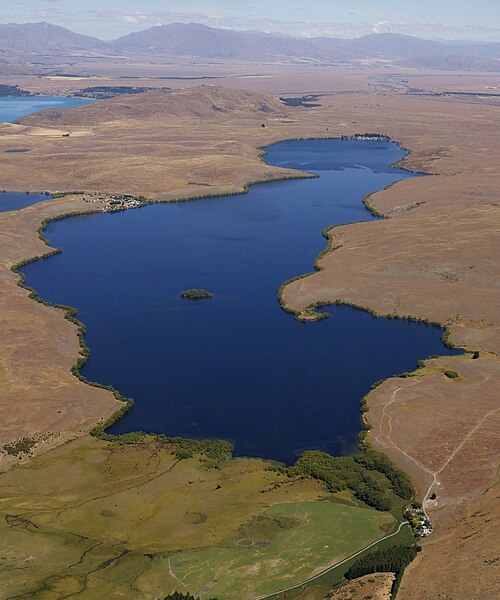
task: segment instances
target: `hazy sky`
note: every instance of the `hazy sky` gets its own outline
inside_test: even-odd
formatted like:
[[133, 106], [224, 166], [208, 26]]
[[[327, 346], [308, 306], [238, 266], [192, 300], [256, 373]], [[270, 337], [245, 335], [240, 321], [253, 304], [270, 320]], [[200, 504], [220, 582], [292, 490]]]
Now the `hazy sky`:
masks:
[[31, 22], [44, 20], [67, 27], [79, 32], [110, 39], [157, 24], [194, 21], [214, 26], [282, 32], [293, 35], [327, 35], [343, 37], [352, 37], [375, 32], [394, 32], [433, 38], [450, 39], [472, 39], [488, 41], [500, 41], [500, 0], [333, 0], [203, 0], [0, 0], [0, 22]]

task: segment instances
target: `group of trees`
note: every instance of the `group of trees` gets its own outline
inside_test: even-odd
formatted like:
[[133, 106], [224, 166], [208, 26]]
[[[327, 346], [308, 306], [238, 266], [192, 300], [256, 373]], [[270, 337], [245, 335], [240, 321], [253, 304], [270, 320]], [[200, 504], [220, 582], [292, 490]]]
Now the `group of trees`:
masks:
[[375, 471], [383, 474], [387, 479], [391, 488], [396, 495], [404, 499], [411, 499], [414, 495], [414, 488], [408, 476], [400, 470], [383, 454], [363, 444], [360, 453], [353, 457], [334, 457], [324, 452], [312, 450], [306, 451], [288, 471], [288, 475], [311, 477], [323, 481], [331, 492], [336, 492], [346, 489], [350, 489], [358, 499], [377, 510], [388, 511], [391, 507], [391, 500], [388, 494], [388, 487], [371, 475], [369, 471]]
[[421, 549], [421, 546], [411, 545], [398, 545], [368, 554], [357, 560], [345, 573], [345, 577], [350, 580], [372, 573], [381, 572], [386, 572], [395, 573], [396, 576], [391, 591], [391, 597], [395, 598], [406, 566], [412, 562]]
[[2, 450], [8, 455], [13, 456], [18, 456], [21, 454], [29, 454], [36, 444], [35, 438], [21, 437], [14, 441], [6, 444], [2, 446]]
[[398, 572], [412, 562], [420, 550], [420, 546], [410, 545], [399, 545], [377, 551], [366, 555], [356, 561], [348, 570], [345, 574], [346, 579], [354, 579], [371, 573], [380, 572]]
[[324, 452], [311, 450], [304, 453], [293, 466], [289, 468], [289, 474], [310, 477], [323, 481], [331, 492], [336, 492], [346, 489], [350, 489], [358, 499], [379, 510], [386, 511], [391, 508], [391, 502], [382, 485], [360, 464], [352, 457], [334, 457]]
[[354, 457], [355, 461], [367, 469], [377, 471], [385, 475], [389, 481], [395, 494], [404, 499], [411, 499], [414, 495], [414, 488], [410, 479], [406, 474], [395, 466], [387, 456], [379, 452], [368, 446], [363, 446], [361, 453]]
[[177, 437], [168, 437], [160, 434], [155, 436], [177, 446], [176, 458], [180, 460], [189, 458], [196, 454], [202, 455], [202, 462], [209, 467], [215, 468], [222, 463], [228, 460], [232, 457], [233, 447], [231, 443], [225, 440], [201, 440]]

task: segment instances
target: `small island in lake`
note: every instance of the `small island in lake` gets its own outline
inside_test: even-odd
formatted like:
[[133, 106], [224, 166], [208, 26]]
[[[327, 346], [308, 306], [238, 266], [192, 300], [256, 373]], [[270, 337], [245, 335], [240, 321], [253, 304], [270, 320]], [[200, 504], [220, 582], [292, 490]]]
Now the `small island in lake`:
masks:
[[180, 295], [181, 297], [190, 300], [197, 300], [208, 299], [213, 298], [214, 294], [206, 290], [200, 289], [189, 289], [181, 292]]

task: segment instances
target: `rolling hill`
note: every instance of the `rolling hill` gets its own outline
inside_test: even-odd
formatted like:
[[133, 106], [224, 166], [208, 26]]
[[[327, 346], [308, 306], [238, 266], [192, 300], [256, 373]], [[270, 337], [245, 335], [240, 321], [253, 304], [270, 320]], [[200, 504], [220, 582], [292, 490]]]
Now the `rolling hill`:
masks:
[[266, 115], [284, 115], [285, 109], [281, 103], [268, 97], [251, 92], [207, 85], [169, 93], [153, 91], [133, 96], [119, 97], [69, 109], [49, 109], [24, 117], [19, 121], [24, 125], [45, 127], [63, 127], [94, 126], [102, 123], [115, 122], [158, 120], [172, 117], [179, 118], [193, 118], [207, 120], [220, 117], [229, 114], [233, 116]]

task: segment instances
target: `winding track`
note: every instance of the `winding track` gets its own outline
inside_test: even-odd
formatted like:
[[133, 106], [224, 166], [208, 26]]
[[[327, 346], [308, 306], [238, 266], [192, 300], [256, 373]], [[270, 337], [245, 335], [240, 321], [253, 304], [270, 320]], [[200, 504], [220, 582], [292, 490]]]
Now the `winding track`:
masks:
[[[420, 378], [407, 385], [401, 386], [395, 389], [392, 393], [390, 401], [385, 404], [382, 413], [382, 417], [380, 425], [380, 432], [374, 439], [382, 445], [387, 445], [380, 438], [384, 436], [388, 443], [423, 470], [433, 477], [435, 476], [435, 473], [433, 472], [417, 459], [410, 455], [394, 443], [391, 438], [392, 428], [392, 417], [386, 410], [395, 402], [397, 394], [402, 390], [409, 388], [420, 383], [421, 379]], [[383, 433], [382, 429], [385, 417], [387, 419], [388, 429], [387, 435]]]
[[480, 419], [464, 438], [461, 442], [450, 455], [440, 469], [433, 473], [433, 480], [428, 489], [424, 497], [424, 502], [423, 504], [425, 512], [425, 505], [428, 500], [430, 494], [432, 489], [437, 482], [438, 476], [445, 468], [451, 461], [464, 445], [477, 430], [487, 419], [491, 415], [500, 410], [500, 408], [497, 408], [490, 411]]
[[[417, 459], [406, 452], [394, 443], [391, 438], [392, 428], [392, 416], [386, 411], [394, 402], [399, 391], [406, 389], [421, 382], [420, 378], [407, 385], [401, 386], [392, 392], [390, 401], [385, 404], [382, 413], [382, 418], [380, 426], [380, 432], [374, 439], [382, 445], [386, 445], [380, 438], [384, 437], [390, 445], [426, 472], [432, 477], [432, 481], [424, 495], [422, 506], [425, 515], [429, 518], [426, 509], [429, 496], [433, 488], [438, 482], [438, 476], [446, 467], [471, 437], [491, 415], [500, 410], [500, 408], [493, 409], [484, 415], [467, 434], [449, 456], [442, 466], [438, 470], [433, 471], [427, 467]], [[387, 417], [388, 431], [385, 435], [382, 431], [382, 428], [385, 418]]]

